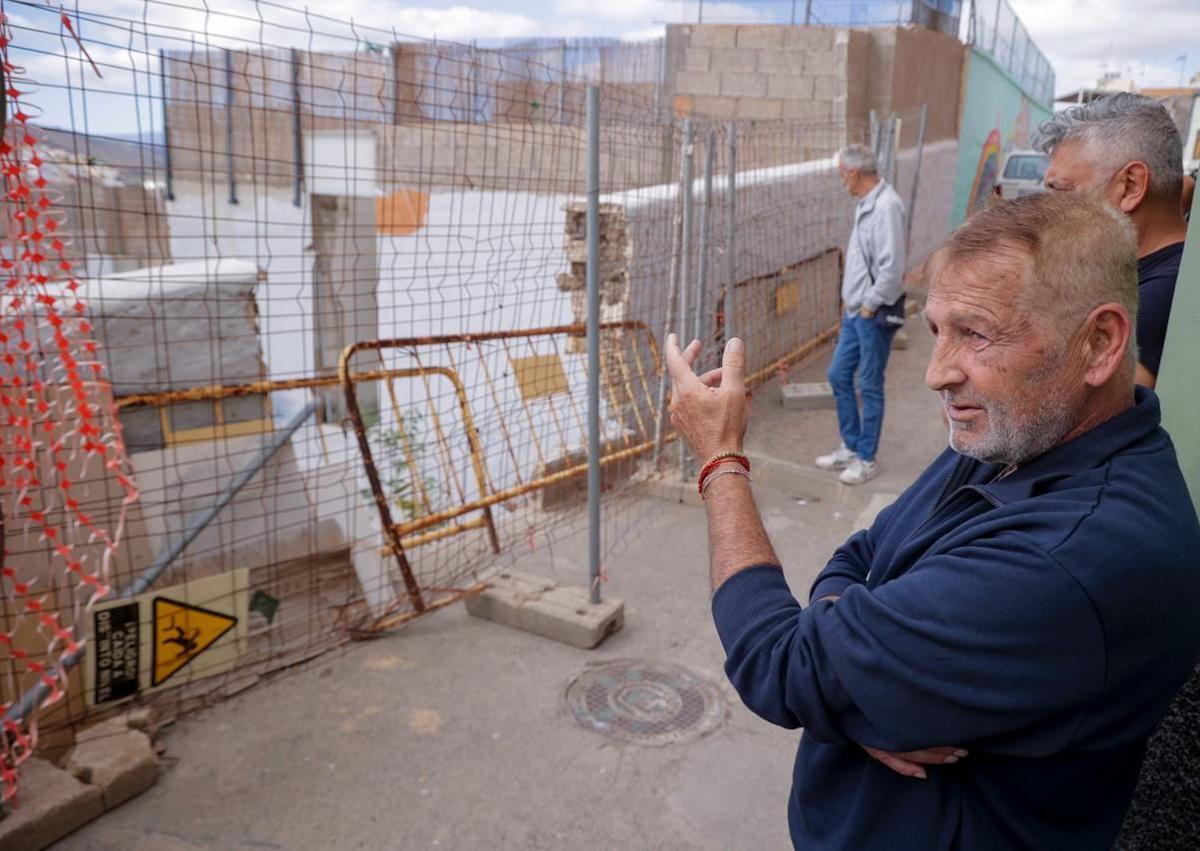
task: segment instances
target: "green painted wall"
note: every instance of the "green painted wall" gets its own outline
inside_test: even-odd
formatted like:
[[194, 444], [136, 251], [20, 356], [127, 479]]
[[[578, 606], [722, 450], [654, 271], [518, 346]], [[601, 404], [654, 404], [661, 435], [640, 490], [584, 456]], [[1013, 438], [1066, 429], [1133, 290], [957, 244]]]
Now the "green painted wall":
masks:
[[1163, 424], [1172, 436], [1194, 505], [1200, 510], [1200, 334], [1196, 333], [1200, 325], [1200, 191], [1194, 198], [1186, 246], [1172, 304], [1162, 363], [1156, 387], [1162, 402]]
[[1051, 117], [1050, 111], [1031, 99], [1018, 84], [985, 53], [969, 47], [965, 61], [965, 80], [959, 138], [959, 153], [955, 176], [954, 204], [950, 225], [956, 226], [981, 205], [984, 197], [992, 191], [1004, 154], [1015, 149], [1028, 148], [1039, 124]]

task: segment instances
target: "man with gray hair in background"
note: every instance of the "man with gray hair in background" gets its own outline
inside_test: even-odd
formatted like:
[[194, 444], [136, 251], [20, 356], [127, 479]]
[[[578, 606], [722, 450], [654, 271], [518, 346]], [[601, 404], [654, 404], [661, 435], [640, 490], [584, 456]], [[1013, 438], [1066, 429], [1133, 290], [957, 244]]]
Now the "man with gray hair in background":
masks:
[[1052, 191], [1082, 191], [1099, 193], [1107, 203], [1126, 214], [1135, 226], [1138, 238], [1139, 304], [1136, 333], [1139, 350], [1137, 383], [1153, 388], [1156, 383], [1187, 226], [1180, 207], [1183, 185], [1181, 137], [1165, 106], [1152, 98], [1134, 93], [1117, 93], [1062, 111], [1040, 127], [1036, 146], [1052, 156], [1045, 177], [1045, 186]]
[[[1137, 383], [1155, 387], [1187, 228], [1181, 198], [1184, 190], [1181, 138], [1165, 107], [1153, 98], [1131, 93], [1118, 93], [1061, 112], [1040, 128], [1038, 147], [1052, 155], [1045, 182], [1048, 189], [1093, 191], [1130, 218], [1138, 235]], [[1114, 847], [1118, 851], [1192, 851], [1200, 834], [1200, 789], [1195, 781], [1200, 771], [1200, 746], [1195, 729], [1200, 722], [1200, 667], [1175, 698], [1149, 742], [1134, 798]]]
[[[816, 466], [826, 470], [841, 470], [840, 481], [849, 485], [861, 484], [876, 475], [877, 466], [875, 458], [882, 427], [884, 407], [884, 376], [892, 339], [903, 320], [901, 300], [906, 256], [905, 206], [893, 187], [879, 176], [874, 153], [864, 145], [851, 145], [839, 152], [837, 159], [840, 179], [851, 195], [858, 199], [853, 226], [846, 252], [841, 294], [844, 311], [837, 344], [828, 373], [835, 399], [842, 444], [838, 449], [815, 460]], [[863, 402], [860, 412], [855, 385], [856, 375]]]

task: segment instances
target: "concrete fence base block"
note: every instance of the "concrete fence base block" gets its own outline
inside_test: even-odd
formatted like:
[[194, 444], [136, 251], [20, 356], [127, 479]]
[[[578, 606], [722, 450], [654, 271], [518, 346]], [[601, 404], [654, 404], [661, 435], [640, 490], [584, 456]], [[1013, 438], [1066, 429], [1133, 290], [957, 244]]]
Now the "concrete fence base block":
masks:
[[19, 806], [6, 812], [0, 823], [0, 847], [9, 851], [39, 851], [50, 846], [83, 825], [102, 815], [105, 809], [100, 789], [81, 782], [69, 773], [44, 760], [33, 758], [21, 767], [19, 799]]
[[67, 763], [67, 768], [77, 779], [94, 787], [101, 793], [105, 809], [110, 809], [141, 793], [155, 783], [159, 769], [157, 754], [150, 737], [141, 731], [129, 728], [124, 716], [118, 716], [86, 730], [81, 733]]
[[828, 382], [811, 382], [809, 383], [789, 383], [780, 385], [782, 407], [786, 410], [811, 410], [830, 409], [836, 407], [832, 389]]
[[545, 577], [505, 570], [492, 580], [485, 592], [465, 599], [466, 608], [471, 615], [588, 650], [596, 647], [609, 635], [622, 628], [624, 621], [624, 605], [622, 600], [609, 598], [596, 605], [589, 602], [587, 590], [579, 587], [560, 586]]

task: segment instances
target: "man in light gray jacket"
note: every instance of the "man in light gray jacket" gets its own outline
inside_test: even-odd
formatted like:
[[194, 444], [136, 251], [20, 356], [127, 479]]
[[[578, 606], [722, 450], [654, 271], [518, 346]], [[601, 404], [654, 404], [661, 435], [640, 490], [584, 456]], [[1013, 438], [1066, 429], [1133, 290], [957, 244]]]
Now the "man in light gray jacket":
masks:
[[[893, 334], [903, 323], [901, 299], [906, 255], [905, 206], [892, 186], [879, 176], [875, 157], [868, 147], [853, 144], [838, 153], [838, 169], [842, 181], [851, 195], [858, 199], [853, 227], [846, 252], [841, 294], [844, 310], [838, 343], [827, 375], [835, 396], [842, 445], [832, 453], [818, 457], [815, 462], [820, 469], [841, 470], [840, 481], [849, 485], [862, 484], [877, 473], [876, 453], [880, 438], [884, 408], [884, 376]], [[863, 406], [860, 413], [855, 386], [856, 373]]]

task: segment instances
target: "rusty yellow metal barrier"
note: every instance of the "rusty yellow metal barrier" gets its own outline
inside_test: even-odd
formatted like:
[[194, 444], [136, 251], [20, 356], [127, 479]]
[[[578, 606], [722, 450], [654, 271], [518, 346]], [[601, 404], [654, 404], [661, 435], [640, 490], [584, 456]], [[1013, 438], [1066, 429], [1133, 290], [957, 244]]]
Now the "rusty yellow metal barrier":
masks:
[[[587, 463], [571, 466], [507, 488], [488, 491], [483, 460], [483, 451], [465, 390], [455, 371], [445, 367], [424, 366], [413, 369], [354, 372], [350, 364], [358, 353], [373, 351], [379, 353], [391, 349], [408, 349], [451, 344], [475, 344], [484, 342], [565, 335], [579, 337], [587, 330], [583, 324], [575, 324], [509, 331], [360, 341], [345, 347], [339, 361], [339, 377], [344, 389], [347, 409], [359, 446], [374, 501], [392, 554], [396, 558], [413, 611], [421, 614], [428, 605], [407, 554], [409, 547], [484, 526], [488, 528], [494, 551], [500, 551], [490, 507], [528, 493], [585, 474]], [[379, 474], [355, 386], [365, 381], [441, 374], [454, 383], [479, 487], [479, 497], [439, 511], [432, 511], [402, 523], [396, 523]], [[654, 374], [661, 374], [661, 360], [656, 342], [643, 322], [614, 322], [601, 324], [600, 331], [631, 331], [643, 334], [654, 361]], [[653, 448], [653, 440], [604, 454], [600, 462], [607, 465], [648, 452]], [[390, 614], [378, 619], [366, 632], [384, 629], [409, 618], [406, 614]], [[439, 526], [476, 511], [484, 512], [483, 518], [420, 534], [424, 530]], [[628, 385], [633, 380], [623, 365], [623, 378]]]

